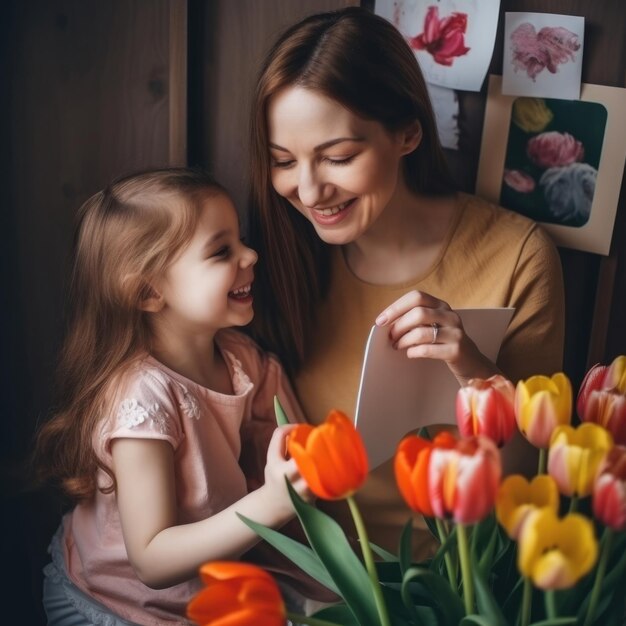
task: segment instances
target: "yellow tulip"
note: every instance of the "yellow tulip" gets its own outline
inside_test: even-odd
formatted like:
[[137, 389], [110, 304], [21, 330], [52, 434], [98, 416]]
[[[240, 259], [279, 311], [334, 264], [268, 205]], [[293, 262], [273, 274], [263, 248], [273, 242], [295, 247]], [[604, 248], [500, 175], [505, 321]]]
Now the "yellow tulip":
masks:
[[568, 377], [562, 373], [557, 373], [551, 377], [543, 376], [533, 376], [526, 380], [518, 382], [515, 395], [515, 415], [519, 429], [529, 442], [538, 448], [548, 448], [552, 434], [557, 426], [570, 423], [572, 408], [572, 388]]
[[567, 496], [584, 497], [590, 495], [597, 472], [600, 465], [613, 445], [613, 436], [604, 428], [594, 423], [584, 423], [576, 428], [567, 425], [558, 427], [553, 433], [548, 456], [548, 472], [555, 480], [561, 493]]
[[530, 482], [522, 475], [510, 475], [502, 482], [499, 488], [496, 501], [496, 516], [499, 522], [504, 528], [511, 539], [517, 540], [524, 524], [532, 512], [544, 507], [548, 507], [556, 513], [559, 506], [559, 493], [553, 477], [546, 475], [535, 476]]
[[532, 513], [524, 525], [519, 537], [518, 554], [518, 568], [523, 575], [531, 579], [534, 585], [544, 590], [565, 589], [574, 585], [579, 579], [590, 571], [596, 562], [598, 551], [598, 543], [595, 537], [593, 524], [588, 518], [575, 513], [569, 514], [560, 520], [551, 508], [545, 507]]

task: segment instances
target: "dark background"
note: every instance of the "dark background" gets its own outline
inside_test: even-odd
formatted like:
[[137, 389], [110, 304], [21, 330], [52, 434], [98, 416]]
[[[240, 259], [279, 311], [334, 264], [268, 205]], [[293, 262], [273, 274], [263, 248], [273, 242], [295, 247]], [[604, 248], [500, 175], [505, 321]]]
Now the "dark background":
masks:
[[[49, 414], [52, 392], [52, 375], [63, 330], [63, 301], [74, 212], [82, 202], [116, 175], [139, 168], [185, 163], [207, 167], [228, 187], [245, 218], [247, 120], [250, 94], [259, 61], [277, 33], [304, 15], [359, 2], [324, 0], [9, 0], [0, 7], [0, 167], [3, 178], [0, 188], [1, 280], [2, 285], [0, 462], [2, 493], [2, 624], [44, 624], [40, 600], [42, 567], [47, 560], [45, 548], [62, 512], [62, 505], [52, 494], [23, 491], [21, 462], [30, 448], [35, 425]], [[606, 257], [560, 248], [565, 275], [567, 300], [567, 339], [564, 369], [577, 387], [588, 365], [626, 353], [626, 196], [623, 183], [610, 256]], [[582, 82], [621, 87], [626, 85], [626, 11], [623, 0], [551, 0], [549, 12], [586, 16]], [[460, 92], [460, 151], [447, 153], [461, 188], [473, 192], [480, 146], [487, 83], [479, 93]], [[502, 0], [498, 32], [490, 73], [501, 73], [503, 23], [505, 11], [547, 11], [545, 0]]]

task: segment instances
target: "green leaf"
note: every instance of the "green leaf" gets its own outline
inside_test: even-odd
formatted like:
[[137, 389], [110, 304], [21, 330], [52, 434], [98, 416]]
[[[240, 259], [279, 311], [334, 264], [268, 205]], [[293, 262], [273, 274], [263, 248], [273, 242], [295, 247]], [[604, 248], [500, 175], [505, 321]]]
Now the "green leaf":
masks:
[[399, 545], [399, 561], [402, 574], [403, 576], [411, 565], [412, 559], [412, 533], [413, 529], [412, 524], [412, 517], [410, 517], [404, 526], [401, 535]]
[[445, 541], [441, 544], [430, 565], [431, 571], [436, 571], [440, 573], [444, 571], [442, 564], [446, 553], [451, 552], [455, 560], [456, 562], [457, 553], [452, 551], [457, 545], [457, 527], [454, 526]]
[[324, 586], [338, 594], [340, 593], [326, 569], [312, 549], [293, 539], [284, 535], [273, 529], [253, 521], [238, 513], [238, 517], [253, 530], [263, 539], [292, 561], [296, 565]]
[[385, 549], [372, 542], [368, 542], [372, 551], [386, 562], [398, 563], [398, 557]]
[[274, 399], [274, 405], [276, 420], [278, 426], [282, 426], [286, 425], [290, 423], [284, 410], [277, 396], [275, 394]]
[[477, 566], [475, 558], [471, 558], [472, 577], [474, 582], [475, 595], [476, 601], [480, 615], [486, 617], [489, 621], [490, 626], [507, 626], [507, 621], [498, 604], [481, 571]]
[[344, 604], [337, 604], [320, 610], [312, 615], [312, 617], [326, 621], [333, 622], [342, 626], [359, 626], [359, 623], [348, 606]]
[[463, 618], [460, 622], [458, 626], [468, 626], [472, 625], [483, 626], [493, 626], [493, 624], [486, 618], [479, 615], [472, 614]]
[[577, 617], [561, 617], [559, 618], [555, 618], [543, 620], [538, 622], [534, 622], [531, 626], [564, 626], [577, 623]]
[[464, 607], [459, 597], [451, 588], [446, 579], [428, 569], [420, 567], [411, 567], [404, 573], [402, 585], [402, 598], [408, 609], [414, 608], [412, 598], [414, 591], [411, 587], [411, 583], [419, 581], [426, 589], [424, 596], [430, 606], [436, 607], [443, 617], [443, 624], [457, 624], [464, 614]]
[[350, 608], [360, 626], [379, 626], [378, 612], [372, 591], [372, 584], [365, 568], [352, 549], [343, 531], [337, 522], [327, 515], [301, 499], [287, 480], [286, 482], [290, 497], [312, 549], [323, 564], [334, 582], [339, 593]]
[[[609, 569], [602, 582], [600, 600], [596, 609], [594, 617], [594, 622], [598, 623], [598, 619], [606, 609], [613, 592], [623, 593], [626, 581], [626, 550], [615, 544], [612, 547], [612, 553], [620, 556], [618, 560]], [[578, 617], [583, 621], [586, 616], [589, 604], [591, 592], [589, 592], [584, 599], [580, 606], [578, 613]], [[588, 576], [585, 580], [591, 585], [597, 570], [594, 568], [592, 576]]]

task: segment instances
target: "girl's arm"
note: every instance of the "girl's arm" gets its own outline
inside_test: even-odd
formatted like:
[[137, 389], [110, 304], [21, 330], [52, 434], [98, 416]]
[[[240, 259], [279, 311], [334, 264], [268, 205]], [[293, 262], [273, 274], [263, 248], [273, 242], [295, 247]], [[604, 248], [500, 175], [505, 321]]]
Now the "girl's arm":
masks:
[[112, 446], [113, 466], [117, 484], [117, 500], [125, 543], [130, 562], [142, 582], [151, 588], [165, 588], [193, 578], [202, 563], [212, 560], [236, 558], [259, 541], [259, 537], [237, 517], [236, 512], [267, 526], [278, 527], [290, 519], [294, 513], [285, 483], [285, 476], [301, 496], [308, 497], [305, 481], [299, 476], [293, 459], [287, 460], [284, 455], [286, 435], [294, 426], [286, 426], [276, 430], [270, 442], [265, 471], [265, 484], [225, 509], [209, 518], [193, 523], [178, 525], [174, 473], [173, 448], [168, 442], [158, 440], [122, 438], [113, 440]]

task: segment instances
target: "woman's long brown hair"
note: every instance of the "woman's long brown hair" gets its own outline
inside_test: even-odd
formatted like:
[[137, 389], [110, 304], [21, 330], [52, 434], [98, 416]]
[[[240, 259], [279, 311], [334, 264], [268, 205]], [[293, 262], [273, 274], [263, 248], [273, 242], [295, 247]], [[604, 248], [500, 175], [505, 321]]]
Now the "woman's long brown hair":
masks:
[[152, 280], [161, 275], [176, 254], [193, 234], [202, 202], [208, 196], [216, 195], [222, 188], [203, 172], [183, 169], [164, 169], [135, 174], [118, 180], [86, 201], [79, 210], [69, 294], [69, 324], [58, 367], [58, 407], [53, 416], [38, 432], [34, 455], [40, 481], [51, 481], [59, 486], [74, 500], [84, 500], [92, 497], [96, 488], [97, 468], [103, 469], [112, 480], [102, 491], [109, 492], [116, 486], [112, 472], [96, 458], [92, 442], [98, 423], [107, 407], [116, 379], [135, 358], [150, 349], [149, 314], [142, 312], [140, 305], [148, 294]]
[[255, 296], [256, 312], [252, 332], [261, 345], [277, 353], [291, 373], [296, 372], [306, 356], [312, 338], [317, 305], [329, 287], [329, 247], [318, 238], [311, 224], [272, 188], [267, 115], [269, 102], [273, 95], [290, 86], [299, 86], [322, 94], [340, 103], [362, 118], [379, 121], [389, 132], [404, 129], [416, 121], [422, 126], [422, 139], [418, 148], [403, 158], [403, 176], [412, 192], [433, 195], [451, 193], [454, 188], [439, 141], [433, 112], [424, 80], [414, 55], [400, 33], [386, 20], [358, 7], [310, 16], [288, 29], [277, 41], [266, 57], [258, 79], [252, 105], [251, 124], [251, 174], [250, 243], [259, 253]]

